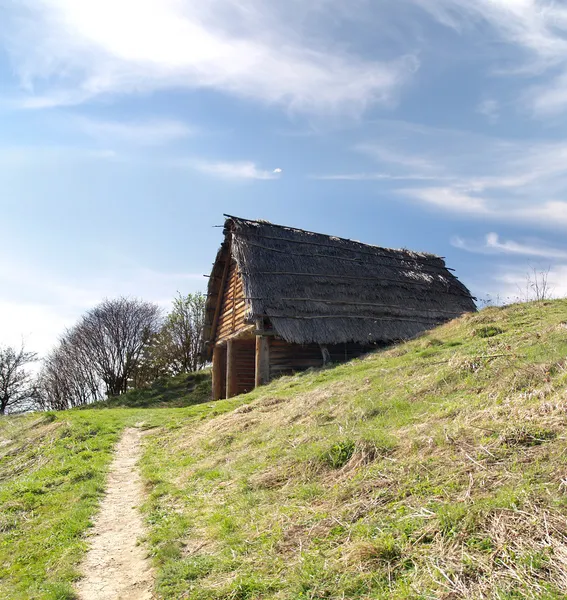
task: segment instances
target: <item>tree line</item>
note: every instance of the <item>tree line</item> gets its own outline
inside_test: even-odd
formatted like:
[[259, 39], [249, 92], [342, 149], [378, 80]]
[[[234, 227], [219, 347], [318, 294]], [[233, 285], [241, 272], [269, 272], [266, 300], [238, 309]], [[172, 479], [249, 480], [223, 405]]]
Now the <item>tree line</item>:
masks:
[[55, 347], [43, 360], [38, 375], [32, 372], [29, 367], [38, 360], [37, 354], [26, 350], [23, 345], [19, 349], [9, 346], [0, 348], [0, 414], [30, 409], [63, 410], [92, 403], [99, 400], [119, 395], [133, 388], [140, 388], [148, 385], [160, 377], [199, 370], [205, 365], [202, 351], [206, 296], [201, 293], [176, 296], [171, 311], [165, 315], [155, 303], [124, 297], [104, 301], [84, 314], [75, 325], [64, 332]]

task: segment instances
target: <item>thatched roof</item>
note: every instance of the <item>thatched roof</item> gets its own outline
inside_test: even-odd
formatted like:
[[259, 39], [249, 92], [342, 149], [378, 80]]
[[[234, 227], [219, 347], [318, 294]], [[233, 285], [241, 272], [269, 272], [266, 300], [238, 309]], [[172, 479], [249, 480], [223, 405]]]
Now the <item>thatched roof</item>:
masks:
[[218, 254], [209, 286], [207, 331], [210, 335], [214, 308], [220, 299], [219, 281], [226, 255], [229, 251], [236, 261], [242, 276], [247, 306], [247, 320], [253, 324], [257, 318], [268, 318], [276, 334], [288, 342], [302, 344], [312, 343], [335, 344], [348, 342], [371, 343], [408, 339], [441, 323], [476, 309], [469, 291], [446, 267], [443, 259], [430, 254], [383, 248], [345, 239], [259, 221], [251, 221], [227, 215], [224, 232], [225, 240]]

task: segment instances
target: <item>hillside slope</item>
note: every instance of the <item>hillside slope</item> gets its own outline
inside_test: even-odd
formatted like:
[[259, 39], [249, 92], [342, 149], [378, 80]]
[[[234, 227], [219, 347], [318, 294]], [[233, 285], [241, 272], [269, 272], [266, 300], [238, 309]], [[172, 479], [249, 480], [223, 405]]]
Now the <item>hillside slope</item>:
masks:
[[82, 410], [89, 410], [93, 408], [178, 408], [196, 405], [209, 401], [212, 393], [211, 384], [211, 370], [204, 370], [199, 372], [159, 378], [149, 386], [141, 389], [133, 389], [121, 395], [83, 407]]
[[[125, 426], [136, 426], [161, 432], [220, 414], [237, 406], [237, 400], [177, 409], [131, 409], [77, 410], [58, 413], [33, 414], [0, 418], [0, 598], [8, 600], [75, 600], [72, 583], [79, 578], [78, 566], [87, 548], [84, 535], [89, 528], [106, 486], [105, 480], [115, 444]], [[184, 387], [181, 400], [187, 396]]]
[[342, 366], [282, 379], [239, 400], [247, 404], [223, 415], [163, 432], [149, 440], [142, 468], [151, 492], [145, 511], [151, 528], [149, 540], [158, 568], [159, 597], [177, 599], [500, 598], [566, 598], [567, 587], [567, 300], [490, 309], [466, 316], [417, 339]]
[[141, 467], [148, 495], [144, 509], [148, 530], [148, 546], [156, 566], [157, 597], [171, 600], [436, 598], [560, 599], [567, 595], [567, 300], [490, 309], [463, 317], [418, 339], [343, 365], [282, 379], [245, 396], [222, 402], [202, 402], [201, 387], [166, 381], [141, 395], [110, 402], [115, 406], [141, 406], [201, 402], [185, 408], [103, 408], [0, 419], [0, 597], [12, 600], [70, 600], [86, 546], [85, 537], [102, 495], [113, 448], [124, 427], [137, 426], [148, 430]]

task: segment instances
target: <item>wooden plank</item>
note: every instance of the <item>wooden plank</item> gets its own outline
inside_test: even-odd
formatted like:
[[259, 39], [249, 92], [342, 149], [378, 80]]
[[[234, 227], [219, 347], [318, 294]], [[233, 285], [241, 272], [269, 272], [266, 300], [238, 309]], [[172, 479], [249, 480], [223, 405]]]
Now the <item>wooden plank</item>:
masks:
[[227, 329], [226, 335], [219, 336], [219, 343], [224, 343], [230, 340], [242, 339], [253, 342], [254, 340], [253, 336], [254, 330], [254, 326], [247, 326], [232, 334]]
[[224, 349], [218, 345], [213, 348], [212, 382], [213, 400], [219, 400], [222, 396], [222, 379], [224, 375], [223, 370], [223, 355]]
[[226, 399], [231, 398], [237, 394], [237, 381], [236, 376], [237, 374], [235, 366], [235, 343], [232, 339], [227, 342], [226, 376]]
[[270, 376], [270, 348], [269, 344], [270, 338], [265, 336], [256, 336], [255, 368], [255, 387], [258, 387], [269, 382]]
[[[234, 332], [236, 327], [236, 294], [237, 282], [235, 278], [232, 286], [232, 332]], [[238, 269], [236, 264], [233, 276], [238, 277]]]
[[217, 326], [220, 315], [224, 297], [224, 288], [230, 265], [231, 251], [231, 243], [229, 242], [225, 260], [225, 263], [219, 289], [219, 298], [216, 305], [212, 325], [211, 340], [215, 340], [216, 336]]
[[331, 355], [326, 345], [320, 345], [322, 357], [323, 365], [324, 367], [330, 363], [331, 363]]

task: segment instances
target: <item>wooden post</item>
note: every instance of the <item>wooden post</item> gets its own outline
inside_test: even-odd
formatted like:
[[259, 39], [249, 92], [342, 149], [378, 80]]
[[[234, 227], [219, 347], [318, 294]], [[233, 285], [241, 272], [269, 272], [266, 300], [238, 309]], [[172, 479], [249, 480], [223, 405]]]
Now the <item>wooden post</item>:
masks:
[[232, 340], [228, 340], [227, 344], [226, 365], [226, 397], [227, 399], [237, 395], [237, 378], [235, 360], [235, 342]]
[[255, 386], [258, 387], [269, 382], [270, 378], [270, 367], [269, 344], [269, 337], [260, 335], [256, 335], [256, 342], [255, 365]]
[[331, 363], [331, 356], [327, 346], [321, 344], [320, 348], [322, 353], [323, 362], [323, 366], [326, 366]]
[[213, 349], [212, 379], [212, 384], [213, 400], [217, 400], [221, 399], [222, 393], [222, 379], [224, 375], [222, 367], [222, 360], [223, 348], [216, 344]]

